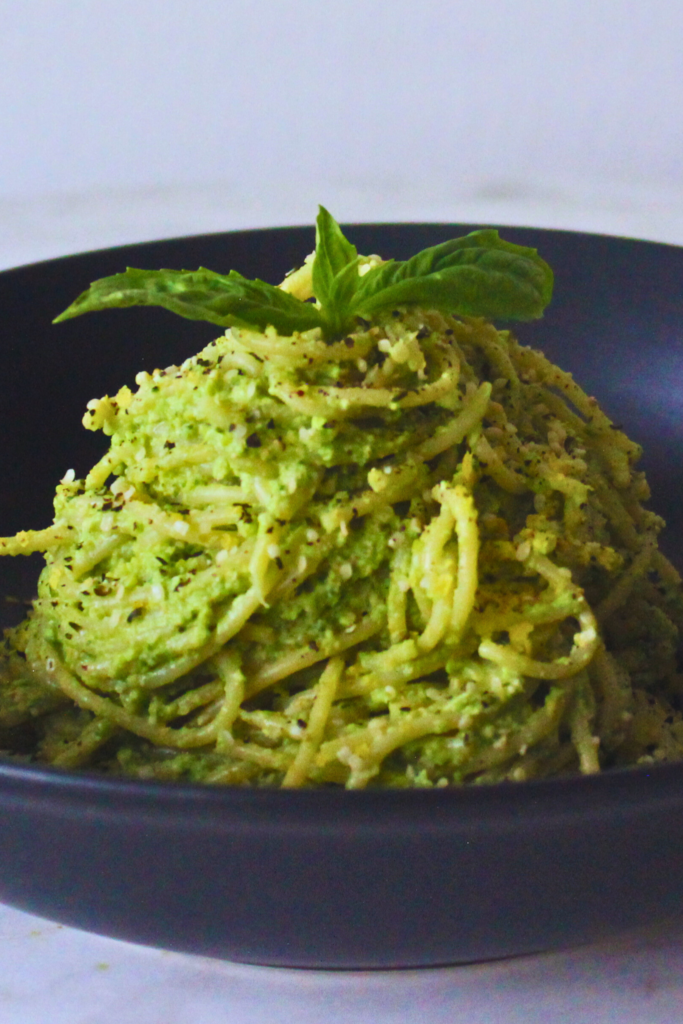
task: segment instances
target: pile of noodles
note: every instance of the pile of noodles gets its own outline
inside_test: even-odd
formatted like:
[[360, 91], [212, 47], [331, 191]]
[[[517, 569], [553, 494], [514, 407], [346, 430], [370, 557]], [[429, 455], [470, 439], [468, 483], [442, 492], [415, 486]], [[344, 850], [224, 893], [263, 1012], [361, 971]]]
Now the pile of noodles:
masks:
[[111, 448], [82, 481], [67, 473], [57, 490], [54, 526], [0, 541], [4, 554], [46, 553], [37, 599], [26, 622], [6, 634], [0, 693], [0, 746], [38, 762], [151, 777], [239, 785], [437, 786], [533, 777], [683, 756], [677, 652], [683, 609], [679, 576], [656, 547], [662, 520], [642, 506], [649, 488], [635, 465], [640, 451], [563, 370], [483, 320], [452, 318], [422, 309], [399, 309], [377, 318], [342, 340], [327, 345], [316, 330], [287, 337], [233, 328], [183, 365], [137, 376], [137, 389], [91, 402], [84, 423], [111, 436]]

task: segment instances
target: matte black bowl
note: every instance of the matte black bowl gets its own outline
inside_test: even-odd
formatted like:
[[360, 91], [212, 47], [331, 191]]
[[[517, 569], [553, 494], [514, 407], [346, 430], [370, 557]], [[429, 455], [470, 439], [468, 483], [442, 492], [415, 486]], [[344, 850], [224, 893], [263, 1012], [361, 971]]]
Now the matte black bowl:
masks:
[[[435, 791], [247, 791], [113, 779], [0, 763], [0, 900], [56, 920], [132, 941], [256, 963], [316, 967], [383, 967], [433, 965], [506, 956], [583, 942], [676, 913], [683, 897], [683, 764], [511, 785]], [[132, 246], [51, 261], [0, 274], [0, 482], [0, 534], [49, 524], [54, 484], [69, 466], [82, 475], [101, 450], [99, 439], [79, 427], [85, 402], [132, 380], [137, 370], [176, 362], [200, 348], [217, 331], [155, 310], [132, 310], [86, 317], [53, 328], [50, 321], [92, 280], [128, 266], [230, 269], [276, 281], [314, 246], [312, 230], [296, 228], [214, 235]], [[556, 270], [556, 298], [543, 321], [521, 327], [518, 334], [570, 370], [645, 449], [654, 507], [669, 520], [666, 548], [683, 563], [683, 249], [643, 242], [557, 231], [504, 229], [505, 238], [536, 246]], [[460, 225], [367, 225], [349, 230], [360, 250], [402, 257], [471, 228]], [[37, 563], [0, 558], [0, 591], [31, 596]]]

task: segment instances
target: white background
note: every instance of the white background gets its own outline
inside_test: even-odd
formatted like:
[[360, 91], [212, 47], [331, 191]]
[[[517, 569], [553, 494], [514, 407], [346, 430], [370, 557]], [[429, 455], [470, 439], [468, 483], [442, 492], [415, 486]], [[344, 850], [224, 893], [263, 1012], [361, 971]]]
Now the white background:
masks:
[[[291, 0], [0, 0], [0, 267], [111, 244], [203, 231], [311, 222], [318, 202], [324, 202], [341, 221], [446, 220], [563, 227], [634, 235], [683, 244], [683, 5], [666, 0]], [[667, 926], [585, 950], [439, 971], [341, 974], [271, 971], [155, 952], [55, 926], [0, 907], [0, 1024], [215, 1024], [319, 1024], [327, 1019], [352, 1024], [531, 1024], [545, 1020], [581, 1024], [678, 1024], [683, 1018], [683, 928]]]
[[311, 222], [317, 202], [324, 202], [342, 220], [443, 219], [574, 227], [683, 242], [683, 6], [667, 0], [351, 0], [208, 0], [194, 4], [179, 0], [0, 0], [0, 265], [118, 242], [239, 227]]

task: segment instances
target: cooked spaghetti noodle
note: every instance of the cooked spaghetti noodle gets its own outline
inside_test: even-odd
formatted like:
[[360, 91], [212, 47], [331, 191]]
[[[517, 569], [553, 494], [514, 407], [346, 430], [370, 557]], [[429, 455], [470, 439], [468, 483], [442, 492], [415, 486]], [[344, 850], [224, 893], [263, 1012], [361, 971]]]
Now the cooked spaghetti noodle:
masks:
[[[565, 372], [488, 321], [405, 305], [376, 315], [331, 344], [317, 328], [286, 335], [235, 326], [181, 366], [137, 375], [137, 389], [90, 402], [84, 424], [111, 437], [110, 449], [82, 481], [69, 472], [57, 488], [54, 525], [0, 541], [0, 554], [46, 553], [34, 608], [25, 622], [6, 634], [0, 698], [0, 735], [4, 748], [50, 764], [157, 778], [257, 786], [431, 786], [512, 780], [683, 756], [677, 652], [683, 609], [679, 576], [656, 547], [662, 520], [643, 506], [649, 488], [635, 467], [640, 451]], [[310, 264], [285, 283], [301, 299], [310, 297]]]

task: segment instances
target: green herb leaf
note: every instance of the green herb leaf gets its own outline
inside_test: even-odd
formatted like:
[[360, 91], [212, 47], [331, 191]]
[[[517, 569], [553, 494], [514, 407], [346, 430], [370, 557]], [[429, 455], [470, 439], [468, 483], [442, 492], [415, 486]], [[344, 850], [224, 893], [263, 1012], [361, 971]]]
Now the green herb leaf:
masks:
[[336, 277], [357, 260], [358, 255], [357, 250], [344, 236], [338, 223], [324, 207], [320, 205], [316, 225], [316, 248], [312, 275], [314, 292], [317, 298], [325, 306], [333, 289], [333, 283]]
[[553, 283], [552, 269], [538, 255], [536, 250], [502, 240], [495, 229], [484, 229], [424, 250], [406, 262], [391, 261], [370, 271], [360, 279], [353, 300], [353, 313], [364, 317], [396, 305], [415, 304], [452, 313], [498, 319], [528, 320], [541, 316], [552, 295]]
[[338, 223], [324, 207], [320, 206], [316, 224], [316, 247], [312, 273], [313, 291], [320, 305], [322, 314], [327, 326], [327, 333], [334, 335], [343, 332], [350, 318], [350, 310], [359, 279], [357, 266], [358, 262], [357, 249], [345, 237]]
[[259, 280], [248, 280], [234, 270], [225, 276], [203, 268], [193, 271], [161, 270], [154, 271], [129, 268], [125, 272], [96, 281], [59, 316], [55, 319], [55, 323], [92, 311], [141, 305], [160, 306], [189, 319], [206, 320], [221, 326], [248, 326], [262, 330], [271, 325], [284, 336], [323, 325], [321, 312], [313, 305], [302, 301], [274, 286]]
[[357, 248], [346, 239], [337, 221], [321, 205], [316, 224], [316, 251], [312, 269], [312, 285], [318, 304], [313, 305], [261, 280], [248, 280], [234, 270], [225, 276], [203, 268], [193, 271], [132, 269], [94, 282], [54, 323], [92, 311], [137, 305], [158, 305], [187, 318], [206, 320], [224, 327], [238, 325], [264, 330], [269, 325], [285, 336], [318, 327], [328, 340], [351, 330], [357, 317], [371, 317], [381, 310], [412, 303], [450, 313], [499, 319], [531, 319], [541, 316], [552, 295], [553, 273], [535, 250], [502, 240], [495, 229], [484, 229], [424, 250], [407, 261], [390, 261], [359, 276]]

